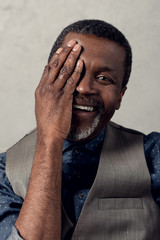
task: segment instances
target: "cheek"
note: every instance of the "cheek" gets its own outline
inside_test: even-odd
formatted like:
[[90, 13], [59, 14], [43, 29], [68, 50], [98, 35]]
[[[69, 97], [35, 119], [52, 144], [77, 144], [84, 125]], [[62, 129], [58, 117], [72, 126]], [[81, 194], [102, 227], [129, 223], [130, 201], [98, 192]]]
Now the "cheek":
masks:
[[101, 120], [102, 120], [104, 124], [110, 120], [114, 114], [115, 110], [116, 110], [117, 104], [119, 97], [118, 91], [114, 89], [111, 90], [113, 91], [106, 91], [103, 93], [103, 97], [101, 94], [101, 96], [103, 100], [104, 105], [104, 109]]
[[106, 112], [115, 110], [115, 108], [116, 108], [119, 97], [119, 91], [117, 89], [114, 89], [110, 90], [103, 92], [102, 98], [104, 103], [105, 109]]

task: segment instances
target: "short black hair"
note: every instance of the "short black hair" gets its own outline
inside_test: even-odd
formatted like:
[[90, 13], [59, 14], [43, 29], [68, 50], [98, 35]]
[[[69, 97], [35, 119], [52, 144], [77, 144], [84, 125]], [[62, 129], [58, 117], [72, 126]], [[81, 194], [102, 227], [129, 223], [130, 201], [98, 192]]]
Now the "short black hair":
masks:
[[100, 20], [90, 19], [86, 19], [88, 20], [81, 20], [73, 23], [64, 28], [56, 40], [52, 48], [49, 56], [48, 61], [49, 62], [54, 53], [62, 44], [66, 35], [71, 32], [76, 33], [83, 34], [87, 34], [94, 35], [101, 38], [105, 38], [115, 42], [124, 48], [126, 52], [125, 65], [125, 72], [122, 84], [122, 88], [126, 86], [129, 80], [132, 64], [132, 52], [131, 47], [128, 41], [122, 33], [116, 28], [112, 25], [104, 21]]

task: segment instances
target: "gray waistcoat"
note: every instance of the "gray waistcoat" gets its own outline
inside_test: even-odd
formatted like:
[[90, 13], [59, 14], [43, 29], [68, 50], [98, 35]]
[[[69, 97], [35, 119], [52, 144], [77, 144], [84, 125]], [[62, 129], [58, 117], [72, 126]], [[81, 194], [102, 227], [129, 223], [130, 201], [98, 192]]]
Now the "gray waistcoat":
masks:
[[[73, 230], [72, 240], [160, 240], [160, 211], [153, 199], [151, 195], [151, 181], [144, 154], [143, 135], [135, 131], [126, 129], [110, 122], [107, 127], [106, 134], [101, 154], [97, 175], [86, 200], [78, 221], [75, 228], [62, 207], [62, 239], [71, 239], [68, 234]], [[24, 198], [27, 190], [36, 143], [36, 131], [27, 135], [15, 145], [7, 151], [7, 155], [6, 172], [15, 193]]]

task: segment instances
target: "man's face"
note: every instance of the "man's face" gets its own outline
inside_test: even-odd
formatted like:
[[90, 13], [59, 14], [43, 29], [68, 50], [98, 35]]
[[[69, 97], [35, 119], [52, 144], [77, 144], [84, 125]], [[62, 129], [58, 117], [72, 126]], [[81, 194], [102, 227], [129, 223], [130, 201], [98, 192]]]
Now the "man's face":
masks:
[[76, 141], [81, 140], [88, 140], [98, 135], [104, 128], [113, 115], [115, 110], [119, 109], [122, 98], [126, 88], [122, 89], [122, 83], [124, 75], [125, 68], [124, 67], [125, 55], [126, 57], [125, 49], [121, 46], [114, 42], [103, 38], [99, 38], [93, 35], [86, 35], [74, 33], [70, 33], [66, 35], [63, 43], [64, 45], [70, 41], [68, 40], [74, 39], [81, 45], [83, 49], [80, 56], [84, 63], [84, 68], [79, 82], [74, 93], [73, 106], [72, 120], [71, 129], [69, 134], [68, 139]]

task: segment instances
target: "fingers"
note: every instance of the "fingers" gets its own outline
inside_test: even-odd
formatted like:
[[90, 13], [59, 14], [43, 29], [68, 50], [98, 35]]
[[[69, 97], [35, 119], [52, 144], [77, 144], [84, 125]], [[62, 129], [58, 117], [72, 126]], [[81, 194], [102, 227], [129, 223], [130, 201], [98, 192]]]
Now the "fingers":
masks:
[[68, 80], [71, 76], [73, 72], [76, 65], [76, 63], [81, 51], [81, 46], [78, 44], [76, 44], [70, 52], [66, 60], [60, 70], [54, 85], [59, 89], [62, 89], [64, 87]]
[[45, 83], [48, 76], [49, 70], [49, 65], [46, 65], [43, 72], [41, 79], [37, 88], [38, 88], [44, 84]]
[[80, 78], [81, 73], [83, 68], [83, 60], [81, 59], [79, 59], [77, 63], [73, 73], [72, 74], [68, 79], [65, 86], [64, 90], [67, 95], [70, 94], [72, 94], [75, 90], [77, 84]]
[[83, 61], [80, 59], [78, 60], [81, 50], [81, 45], [77, 44], [75, 40], [71, 40], [67, 45], [58, 49], [51, 59], [49, 63], [45, 68], [40, 82], [38, 88], [38, 90], [50, 89], [55, 92], [59, 92], [63, 89], [65, 94], [66, 93], [73, 93], [76, 87], [76, 86], [81, 74], [83, 66]]
[[[54, 82], [56, 78], [58, 73], [59, 73], [60, 69], [64, 63], [68, 55], [72, 49], [76, 44], [76, 42], [75, 40], [71, 40], [64, 48], [60, 47], [52, 57], [48, 65], [46, 65], [40, 81], [39, 86], [40, 86], [46, 83], [46, 82], [51, 83], [53, 83]], [[61, 52], [61, 56], [60, 54]]]
[[67, 70], [68, 72], [68, 69], [66, 65], [64, 66], [65, 61], [69, 62], [72, 57], [77, 58], [80, 51], [76, 54], [74, 54], [76, 56], [73, 56], [74, 51], [75, 50], [73, 50], [76, 45], [76, 41], [75, 40], [71, 40], [67, 45], [67, 46], [59, 48], [53, 56], [50, 61], [49, 64], [50, 69], [49, 70], [48, 80], [46, 80], [50, 83], [52, 83], [57, 79], [57, 75], [58, 76], [61, 69], [62, 76], [64, 73], [64, 76]]

